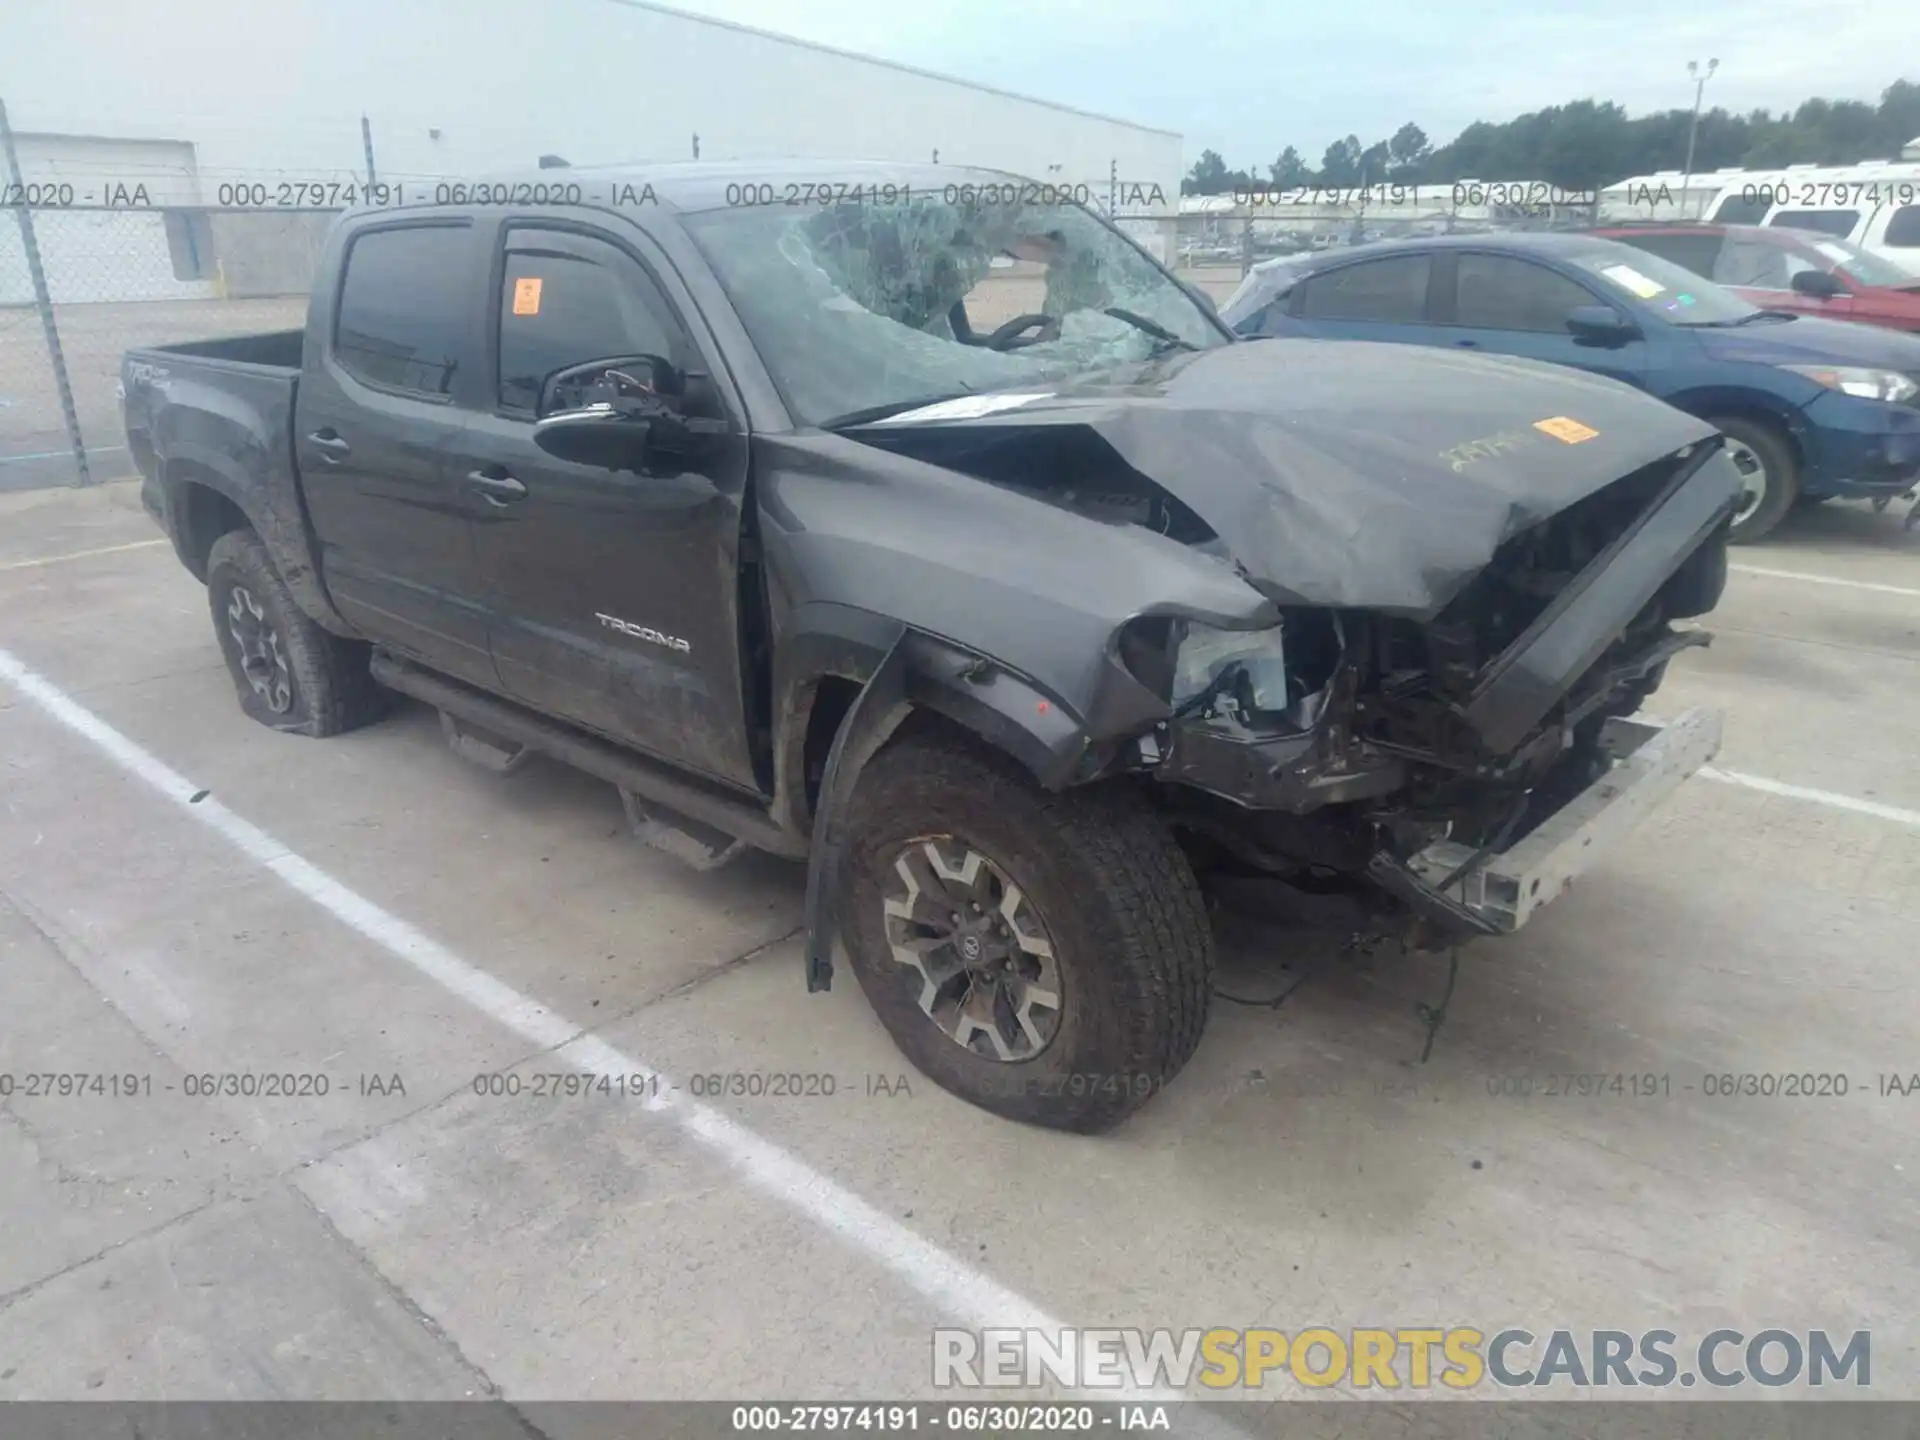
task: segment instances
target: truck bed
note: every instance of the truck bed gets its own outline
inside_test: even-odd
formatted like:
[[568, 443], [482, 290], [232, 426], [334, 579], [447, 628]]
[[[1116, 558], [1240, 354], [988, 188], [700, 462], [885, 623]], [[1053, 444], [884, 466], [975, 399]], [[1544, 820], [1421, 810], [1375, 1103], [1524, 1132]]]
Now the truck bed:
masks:
[[123, 410], [130, 453], [143, 478], [143, 501], [167, 528], [188, 568], [200, 575], [212, 533], [221, 523], [218, 500], [229, 502], [268, 545], [287, 583], [320, 614], [331, 608], [314, 583], [315, 563], [305, 526], [293, 445], [294, 410], [302, 363], [303, 332], [287, 331], [138, 348], [127, 352], [122, 363]]
[[[303, 332], [289, 331], [138, 348], [127, 351], [122, 363], [123, 410], [131, 454], [142, 474], [151, 478], [164, 457], [207, 459], [208, 449], [231, 457], [245, 467], [247, 484], [265, 484], [273, 471], [292, 473], [291, 433], [294, 399], [300, 372]], [[259, 439], [270, 436], [278, 440], [263, 456]]]
[[131, 358], [144, 358], [164, 363], [163, 356], [227, 362], [243, 365], [298, 372], [302, 363], [303, 331], [296, 329], [260, 334], [227, 337], [150, 347], [129, 352]]

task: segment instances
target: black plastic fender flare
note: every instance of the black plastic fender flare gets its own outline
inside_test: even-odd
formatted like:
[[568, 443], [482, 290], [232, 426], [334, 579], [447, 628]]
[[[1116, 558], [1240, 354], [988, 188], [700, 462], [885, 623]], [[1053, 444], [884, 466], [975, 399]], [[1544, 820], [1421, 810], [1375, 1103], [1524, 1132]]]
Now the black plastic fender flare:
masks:
[[805, 919], [807, 980], [810, 993], [831, 988], [832, 946], [838, 932], [837, 893], [846, 840], [845, 823], [851, 797], [865, 766], [915, 709], [941, 715], [1017, 761], [1045, 788], [1056, 791], [1074, 782], [1088, 748], [1085, 723], [1062, 703], [997, 663], [933, 636], [902, 627], [849, 708], [830, 747], [812, 817]]
[[200, 579], [189, 553], [182, 496], [193, 485], [222, 497], [236, 508], [265, 545], [275, 571], [289, 589], [300, 609], [324, 629], [343, 638], [361, 639], [360, 633], [341, 616], [324, 584], [316, 561], [317, 543], [298, 492], [289, 487], [290, 501], [275, 496], [269, 487], [251, 480], [232, 458], [201, 444], [175, 441], [159, 457], [158, 484], [165, 496], [167, 533], [178, 560]]
[[906, 693], [909, 632], [902, 630], [851, 706], [830, 747], [815, 808], [805, 902], [805, 944], [807, 991], [813, 993], [830, 990], [833, 969], [832, 948], [838, 934], [838, 882], [844, 858], [848, 804], [861, 770], [914, 708]]

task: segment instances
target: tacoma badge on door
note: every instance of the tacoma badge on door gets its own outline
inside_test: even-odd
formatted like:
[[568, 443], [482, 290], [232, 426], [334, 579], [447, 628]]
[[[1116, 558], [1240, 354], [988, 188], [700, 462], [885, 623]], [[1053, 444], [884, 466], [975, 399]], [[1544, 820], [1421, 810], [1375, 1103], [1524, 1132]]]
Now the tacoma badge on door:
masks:
[[620, 632], [681, 653], [690, 653], [690, 644], [680, 637], [670, 636], [651, 628], [638, 625], [596, 611], [596, 619], [606, 627]]

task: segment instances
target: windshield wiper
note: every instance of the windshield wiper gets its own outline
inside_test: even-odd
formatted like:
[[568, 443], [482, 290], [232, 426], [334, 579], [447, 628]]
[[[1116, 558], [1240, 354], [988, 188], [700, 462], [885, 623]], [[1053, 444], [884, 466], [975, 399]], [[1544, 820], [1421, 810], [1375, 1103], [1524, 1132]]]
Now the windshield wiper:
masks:
[[970, 387], [962, 387], [953, 391], [936, 393], [905, 400], [885, 403], [848, 412], [821, 422], [820, 428], [828, 430], [874, 422], [927, 406], [959, 398], [979, 392]]
[[1128, 310], [1118, 307], [1105, 307], [1103, 313], [1122, 320], [1165, 344], [1191, 351], [1198, 351], [1200, 347], [1153, 321]]
[[1760, 309], [1749, 314], [1730, 320], [1707, 322], [1693, 322], [1693, 328], [1736, 328], [1764, 320], [1776, 322], [1795, 320], [1800, 318], [1796, 313], [1782, 310]]

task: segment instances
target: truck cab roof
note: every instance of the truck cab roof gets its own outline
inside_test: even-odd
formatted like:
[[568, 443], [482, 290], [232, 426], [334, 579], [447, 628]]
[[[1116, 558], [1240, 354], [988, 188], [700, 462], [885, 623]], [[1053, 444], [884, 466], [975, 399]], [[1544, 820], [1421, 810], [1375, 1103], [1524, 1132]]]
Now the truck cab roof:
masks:
[[[782, 159], [619, 164], [510, 170], [471, 179], [406, 184], [404, 208], [472, 203], [472, 194], [503, 190], [506, 202], [520, 195], [549, 195], [558, 187], [579, 185], [584, 206], [617, 206], [615, 197], [650, 190], [649, 202], [676, 213], [691, 214], [742, 204], [813, 205], [874, 189], [936, 193], [950, 186], [1018, 186], [1048, 198], [1060, 198], [1081, 187], [1045, 184], [1013, 173], [981, 167], [877, 160]], [[395, 209], [395, 204], [358, 206], [355, 213]], [[743, 198], [743, 188], [749, 185], [755, 198]], [[450, 193], [467, 198], [439, 198]]]

